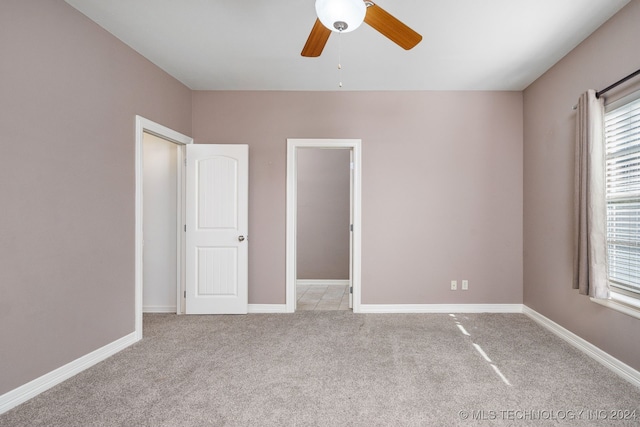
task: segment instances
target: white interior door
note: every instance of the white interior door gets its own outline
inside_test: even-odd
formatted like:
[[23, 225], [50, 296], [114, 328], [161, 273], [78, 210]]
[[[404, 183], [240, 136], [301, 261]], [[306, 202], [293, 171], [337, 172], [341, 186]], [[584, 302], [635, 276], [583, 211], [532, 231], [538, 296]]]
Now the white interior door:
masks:
[[186, 283], [185, 302], [186, 314], [247, 314], [248, 303], [248, 145], [224, 145], [200, 144], [187, 146], [186, 233]]

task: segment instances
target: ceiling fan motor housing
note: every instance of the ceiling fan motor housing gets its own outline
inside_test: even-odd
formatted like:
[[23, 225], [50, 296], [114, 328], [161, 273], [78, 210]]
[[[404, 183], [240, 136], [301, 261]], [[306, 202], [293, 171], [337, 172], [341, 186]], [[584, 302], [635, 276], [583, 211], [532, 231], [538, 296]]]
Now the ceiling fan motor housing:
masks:
[[320, 56], [332, 32], [348, 32], [356, 29], [364, 21], [371, 27], [396, 44], [406, 50], [412, 49], [422, 40], [422, 36], [418, 33], [371, 1], [367, 0], [316, 0], [315, 6], [318, 18], [316, 21], [301, 53], [305, 57], [316, 57]]
[[325, 27], [333, 31], [340, 32], [349, 32], [358, 28], [364, 20], [367, 8], [365, 2], [361, 0], [316, 0], [315, 6], [317, 15], [320, 20]]

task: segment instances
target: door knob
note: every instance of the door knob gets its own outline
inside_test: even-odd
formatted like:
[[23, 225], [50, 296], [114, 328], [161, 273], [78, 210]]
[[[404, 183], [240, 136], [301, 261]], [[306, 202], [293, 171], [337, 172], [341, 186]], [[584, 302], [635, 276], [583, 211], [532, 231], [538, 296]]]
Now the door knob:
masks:
[[238, 241], [242, 242], [243, 241], [245, 240], [245, 237], [241, 235], [238, 237]]

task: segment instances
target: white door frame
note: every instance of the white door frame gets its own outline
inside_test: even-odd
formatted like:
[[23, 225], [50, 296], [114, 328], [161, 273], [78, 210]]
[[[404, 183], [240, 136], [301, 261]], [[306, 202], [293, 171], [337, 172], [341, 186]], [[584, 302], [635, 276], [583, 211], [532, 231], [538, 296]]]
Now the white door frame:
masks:
[[287, 139], [287, 151], [286, 222], [286, 312], [291, 313], [295, 312], [296, 304], [296, 270], [297, 190], [297, 148], [349, 149], [353, 152], [353, 188], [351, 204], [353, 209], [353, 230], [352, 234], [353, 242], [350, 261], [352, 268], [351, 286], [353, 287], [353, 313], [359, 313], [361, 301], [361, 139]]
[[[181, 146], [194, 143], [192, 138], [140, 116], [136, 115], [135, 140], [135, 332], [137, 340], [142, 339], [143, 311], [143, 217], [143, 139], [146, 132]], [[176, 231], [177, 235], [178, 249], [176, 256], [177, 266], [176, 306], [178, 314], [182, 312], [181, 288], [183, 284], [184, 233], [182, 231], [182, 227], [178, 226]], [[178, 150], [178, 179], [181, 183], [177, 189], [177, 210], [178, 224], [184, 224], [184, 210], [184, 148]]]

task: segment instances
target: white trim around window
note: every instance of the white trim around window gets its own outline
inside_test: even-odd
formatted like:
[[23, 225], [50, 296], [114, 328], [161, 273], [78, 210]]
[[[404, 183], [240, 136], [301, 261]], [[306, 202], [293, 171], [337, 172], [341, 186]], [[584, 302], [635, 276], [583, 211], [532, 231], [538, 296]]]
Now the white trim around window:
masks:
[[639, 196], [638, 175], [640, 175], [640, 132], [637, 127], [640, 122], [640, 91], [636, 91], [618, 100], [608, 103], [605, 108], [606, 179], [607, 223], [607, 258], [609, 286], [609, 299], [591, 298], [591, 301], [631, 316], [640, 319], [640, 293], [638, 293], [638, 281], [640, 277], [640, 221], [638, 204]]
[[611, 289], [609, 299], [603, 299], [591, 298], [591, 301], [604, 306], [628, 315], [640, 319], [640, 300], [636, 298], [631, 297], [618, 293]]

